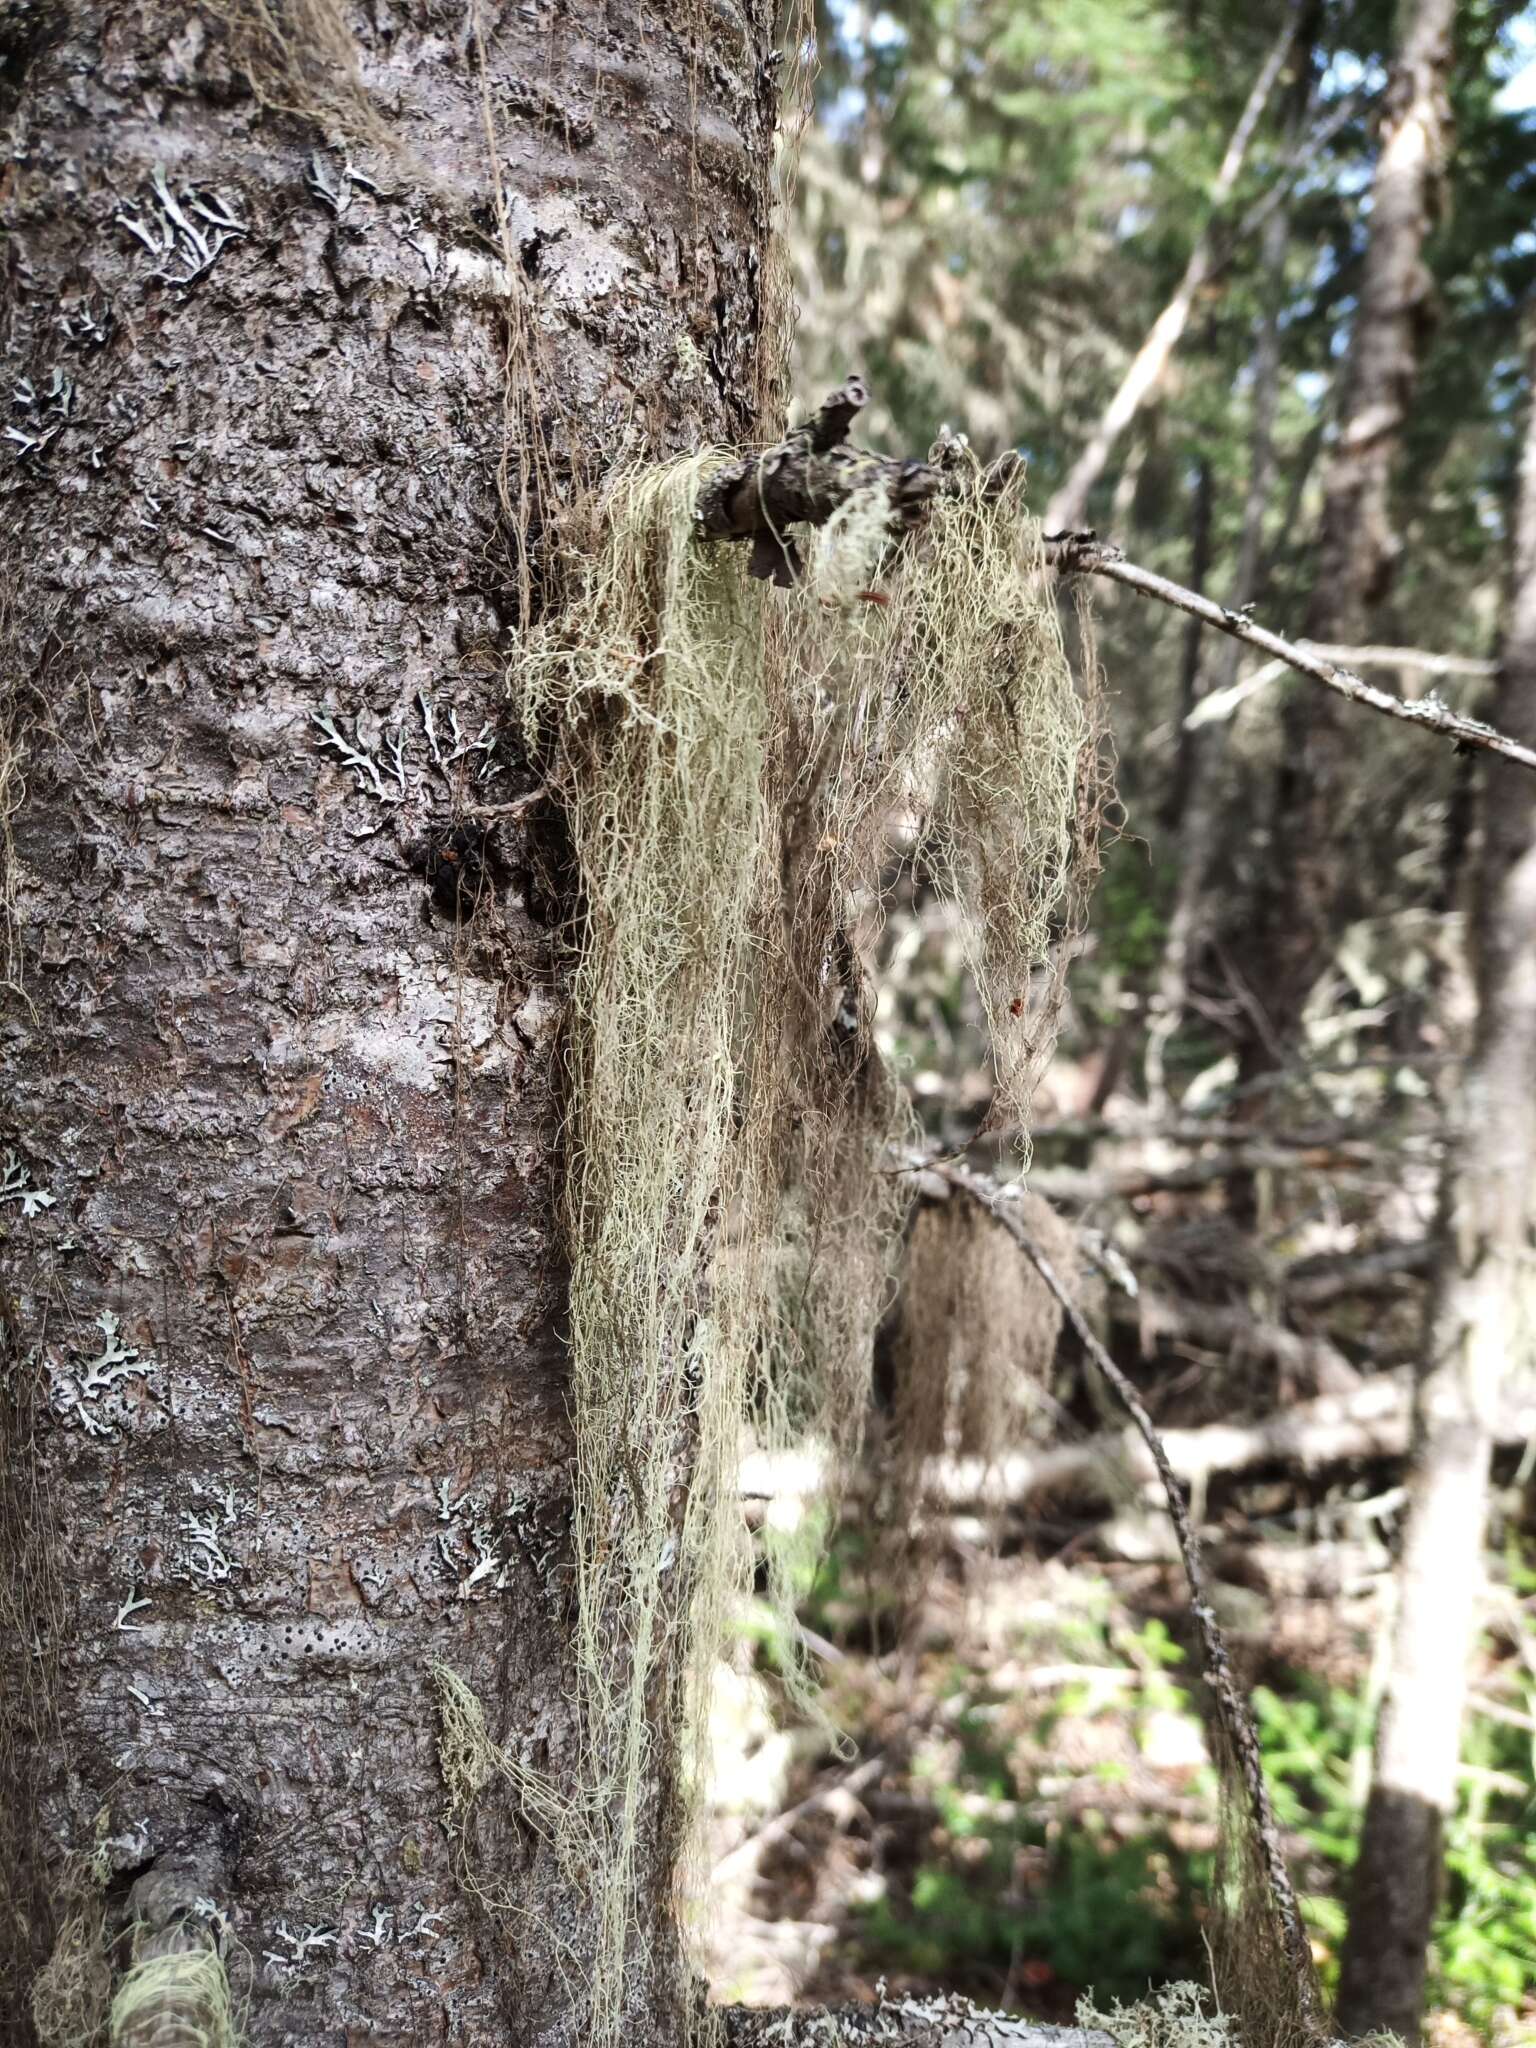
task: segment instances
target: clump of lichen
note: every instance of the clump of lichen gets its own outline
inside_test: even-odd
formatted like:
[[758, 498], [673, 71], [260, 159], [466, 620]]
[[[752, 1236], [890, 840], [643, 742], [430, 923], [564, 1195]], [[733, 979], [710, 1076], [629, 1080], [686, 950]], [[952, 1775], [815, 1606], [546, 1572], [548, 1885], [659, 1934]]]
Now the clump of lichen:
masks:
[[1090, 1998], [1079, 1999], [1076, 2014], [1079, 2027], [1107, 2033], [1119, 2048], [1239, 2048], [1239, 2040], [1227, 2015], [1209, 2010], [1210, 1995], [1198, 1984], [1183, 1982], [1162, 1986], [1145, 2000], [1128, 2006], [1115, 2002], [1106, 2010], [1097, 2009]]
[[214, 1946], [161, 1946], [136, 1958], [113, 1995], [108, 2026], [109, 2048], [235, 2048], [239, 2036], [227, 1970]]
[[136, 1925], [119, 1938], [128, 1961], [114, 1988], [111, 1955], [118, 1943], [109, 1938], [104, 1899], [81, 1877], [79, 1905], [62, 1920], [49, 1958], [32, 1983], [30, 1998], [31, 2021], [41, 2048], [236, 2048], [241, 2034], [226, 1964], [212, 1933], [194, 1921], [159, 1930]]
[[[864, 1420], [873, 1329], [888, 1292], [903, 1216], [908, 1109], [874, 1049], [859, 935], [878, 919], [897, 813], [965, 912], [972, 960], [995, 1027], [1000, 1094], [1017, 1120], [1048, 1024], [1036, 985], [1068, 887], [1078, 769], [1087, 736], [1032, 526], [1014, 493], [944, 507], [905, 556], [891, 560], [889, 507], [877, 492], [852, 502], [816, 541], [806, 584], [784, 594], [751, 583], [740, 550], [697, 538], [693, 507], [720, 457], [707, 453], [612, 478], [572, 567], [569, 602], [525, 644], [512, 683], [524, 735], [563, 801], [582, 897], [572, 938], [563, 1228], [569, 1254], [570, 1395], [574, 1440], [576, 1795], [563, 1800], [496, 1765], [456, 1692], [439, 1676], [446, 1760], [460, 1805], [496, 1770], [586, 1875], [598, 1917], [591, 1954], [580, 1959], [584, 2038], [604, 2048], [620, 2039], [640, 1841], [650, 1819], [658, 1725], [685, 1729], [682, 1798], [697, 1780], [703, 1693], [727, 1609], [752, 1568], [734, 1478], [745, 1445], [819, 1441], [837, 1470], [855, 1454]], [[788, 1607], [788, 1560], [769, 1555], [770, 1591]]]
[[29, 1993], [32, 2023], [42, 2048], [86, 2048], [103, 2038], [110, 2002], [111, 1973], [103, 1938], [103, 1909], [99, 1897], [83, 1900], [79, 1909], [64, 1917], [47, 1960], [34, 1979]]
[[[890, 1519], [900, 1533], [917, 1540], [923, 1533], [923, 1465], [936, 1452], [978, 1463], [981, 1500], [994, 1515], [1005, 1510], [1001, 1460], [1038, 1427], [1042, 1393], [1048, 1386], [1063, 1318], [1059, 1302], [1002, 1227], [976, 1201], [955, 1198], [920, 1205], [907, 1236], [899, 1302], [892, 1323], [891, 1448], [884, 1464]], [[1040, 1198], [1026, 1193], [1019, 1197], [1019, 1214], [1069, 1287], [1074, 1287], [1080, 1266], [1075, 1232]]]

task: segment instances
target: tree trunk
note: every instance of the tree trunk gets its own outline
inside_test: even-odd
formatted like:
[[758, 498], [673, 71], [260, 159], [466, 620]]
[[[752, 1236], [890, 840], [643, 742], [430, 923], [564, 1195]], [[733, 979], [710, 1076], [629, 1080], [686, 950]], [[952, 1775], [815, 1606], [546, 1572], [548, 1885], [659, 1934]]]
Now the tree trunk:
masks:
[[[1200, 622], [1192, 618], [1187, 621], [1181, 655], [1175, 761], [1161, 820], [1163, 831], [1176, 837], [1188, 804], [1195, 751], [1194, 736], [1186, 722], [1200, 695], [1202, 662], [1206, 633]], [[1189, 587], [1198, 594], [1205, 594], [1211, 570], [1213, 508], [1215, 482], [1212, 464], [1203, 457], [1197, 460], [1192, 490]]]
[[[1474, 878], [1473, 920], [1479, 1009], [1475, 1042], [1461, 1088], [1458, 1141], [1448, 1156], [1441, 1201], [1443, 1247], [1432, 1290], [1424, 1368], [1416, 1388], [1414, 1456], [1400, 1565], [1392, 1666], [1378, 1734], [1376, 1765], [1355, 1873], [1339, 2000], [1339, 2023], [1351, 2035], [1386, 2028], [1412, 2042], [1418, 2038], [1429, 1938], [1442, 1872], [1442, 1832], [1454, 1799], [1469, 1655], [1476, 1630], [1490, 1459], [1501, 1385], [1526, 1344], [1522, 1294], [1529, 1290], [1536, 1138], [1536, 787], [1528, 776], [1491, 761], [1484, 790], [1483, 842]], [[1536, 415], [1527, 428], [1517, 516], [1514, 574], [1493, 714], [1505, 729], [1527, 741], [1536, 735]], [[1529, 324], [1529, 364], [1536, 382], [1536, 324]]]
[[[1204, 939], [1209, 915], [1207, 893], [1226, 784], [1227, 733], [1224, 727], [1191, 730], [1185, 722], [1194, 706], [1194, 688], [1184, 691], [1176, 773], [1177, 808], [1169, 827], [1178, 831], [1178, 872], [1175, 897], [1152, 1003], [1145, 1061], [1148, 1102], [1154, 1114], [1163, 1114], [1168, 1102], [1165, 1057], [1169, 1041], [1183, 1021], [1191, 978]], [[1265, 517], [1274, 471], [1273, 423], [1280, 366], [1280, 317], [1290, 228], [1289, 209], [1277, 209], [1265, 227], [1262, 271], [1267, 301], [1260, 319], [1251, 358], [1252, 407], [1242, 528], [1229, 605], [1239, 610], [1253, 598], [1261, 565]], [[1242, 648], [1236, 640], [1222, 640], [1213, 654], [1208, 692], [1232, 687]], [[1305, 111], [1304, 100], [1291, 126], [1299, 131]]]
[[[1422, 255], [1436, 211], [1451, 140], [1447, 88], [1456, 0], [1411, 0], [1404, 12], [1402, 39], [1386, 95], [1362, 280], [1350, 344], [1342, 416], [1325, 480], [1318, 561], [1303, 631], [1312, 642], [1359, 644], [1394, 570], [1397, 550], [1390, 499], [1392, 477], [1414, 388], [1431, 284]], [[1270, 1029], [1244, 1046], [1247, 1073], [1269, 1065], [1271, 1044], [1290, 1045], [1327, 946], [1335, 897], [1348, 861], [1338, 828], [1341, 787], [1355, 766], [1351, 721], [1335, 703], [1298, 687], [1286, 696], [1274, 834], [1247, 959]]]
[[[79, 0], [7, 13], [0, 94], [15, 146], [0, 180], [12, 243], [3, 310], [6, 390], [20, 393], [7, 450], [0, 809], [14, 838], [5, 1219], [9, 1273], [0, 1509], [10, 1670], [0, 1705], [0, 2040], [90, 2039], [126, 1950], [91, 1939], [93, 1916], [202, 1951], [228, 1929], [251, 2044], [575, 2042], [595, 1904], [495, 1781], [482, 1786], [462, 1842], [440, 1752], [443, 1666], [483, 1704], [491, 1739], [562, 1787], [574, 1773], [567, 1573], [572, 1464], [553, 1214], [560, 1003], [558, 836], [501, 724], [503, 647], [538, 585], [541, 506], [527, 448], [544, 442], [543, 478], [754, 433], [772, 368], [762, 293], [774, 101], [766, 0], [697, 8], [399, 5], [356, 11], [372, 108], [361, 166], [296, 112], [307, 92], [339, 123], [331, 0], [220, 0], [204, 14], [166, 0]], [[657, 1727], [638, 1872], [626, 2038], [672, 2041], [691, 1993], [671, 1933], [673, 1743]], [[287, 24], [263, 110], [232, 62], [231, 33], [262, 19]]]

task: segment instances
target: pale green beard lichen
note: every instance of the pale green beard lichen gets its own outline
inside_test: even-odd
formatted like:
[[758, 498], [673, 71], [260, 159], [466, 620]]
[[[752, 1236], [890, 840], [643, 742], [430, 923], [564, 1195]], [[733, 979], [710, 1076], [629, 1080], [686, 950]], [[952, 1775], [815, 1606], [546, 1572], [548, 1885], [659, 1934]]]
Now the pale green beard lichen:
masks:
[[192, 1934], [151, 1934], [142, 1927], [125, 1936], [134, 1958], [113, 1992], [103, 1901], [95, 1895], [64, 1921], [48, 1962], [33, 1982], [30, 2002], [32, 2020], [41, 2048], [236, 2048], [240, 2035], [226, 1964], [215, 1947]]
[[[747, 1432], [766, 1447], [817, 1439], [844, 1464], [857, 1449], [867, 1400], [869, 1350], [906, 1204], [894, 1149], [909, 1136], [905, 1106], [874, 1053], [853, 932], [878, 914], [892, 812], [916, 818], [936, 873], [962, 904], [997, 1046], [1000, 1095], [1019, 1118], [1047, 1025], [1034, 987], [1067, 886], [1078, 770], [1086, 735], [1033, 528], [1014, 495], [943, 503], [870, 602], [866, 594], [888, 551], [888, 506], [868, 493], [818, 537], [808, 584], [786, 595], [750, 582], [741, 549], [697, 540], [692, 509], [719, 456], [707, 453], [612, 480], [565, 609], [527, 645], [513, 678], [517, 713], [565, 808], [579, 870], [581, 905], [572, 961], [563, 1225], [569, 1253], [570, 1402], [575, 1443], [576, 1707], [582, 1742], [578, 1794], [569, 1802], [526, 1780], [488, 1740], [479, 1706], [439, 1670], [445, 1768], [459, 1812], [496, 1773], [585, 1873], [599, 1923], [583, 1967], [583, 2039], [606, 2048], [620, 2039], [640, 1840], [655, 1787], [650, 1747], [683, 1731], [682, 1796], [698, 1787], [705, 1686], [727, 1611], [752, 1567], [735, 1482]], [[770, 1591], [787, 1610], [790, 1557], [769, 1551]]]
[[654, 1797], [649, 1755], [657, 1711], [697, 1724], [681, 1684], [717, 1638], [721, 1603], [745, 1564], [741, 1516], [726, 1511], [762, 1313], [754, 1258], [722, 1255], [723, 1238], [758, 1239], [766, 1179], [747, 1059], [769, 838], [766, 766], [770, 708], [763, 675], [761, 601], [732, 552], [695, 545], [691, 509], [711, 456], [618, 479], [607, 497], [605, 528], [576, 603], [522, 664], [519, 707], [535, 746], [553, 752], [581, 872], [583, 932], [572, 985], [564, 1229], [570, 1251], [570, 1400], [575, 1436], [576, 1670], [586, 1798], [581, 1823], [596, 1849], [596, 1942], [587, 2037], [600, 2047], [617, 2038], [642, 1802]]
[[1074, 843], [1078, 785], [1090, 734], [1067, 668], [1038, 525], [1023, 514], [1020, 483], [991, 503], [976, 489], [942, 500], [933, 509], [928, 570], [915, 591], [917, 615], [908, 629], [915, 652], [913, 691], [942, 747], [927, 855], [941, 886], [961, 910], [968, 957], [987, 1016], [997, 1080], [996, 1114], [1025, 1127], [1033, 1090], [1052, 1047], [1057, 993], [1050, 965], [1052, 925], [1067, 905], [1070, 889], [1086, 885], [1091, 849]]
[[826, 602], [845, 605], [855, 603], [874, 582], [891, 544], [892, 510], [889, 490], [883, 483], [854, 490], [815, 534], [810, 546], [808, 581], [811, 592]]
[[212, 1948], [197, 1948], [144, 1957], [130, 1968], [112, 2000], [109, 2024], [109, 2048], [235, 2048], [238, 2037], [227, 1974], [221, 1958]]
[[33, 1981], [30, 1994], [31, 2017], [41, 2048], [78, 2048], [100, 2040], [108, 2009], [111, 1985], [111, 1971], [103, 1935], [103, 1907], [99, 1897], [91, 1896], [61, 1923], [48, 1959]]

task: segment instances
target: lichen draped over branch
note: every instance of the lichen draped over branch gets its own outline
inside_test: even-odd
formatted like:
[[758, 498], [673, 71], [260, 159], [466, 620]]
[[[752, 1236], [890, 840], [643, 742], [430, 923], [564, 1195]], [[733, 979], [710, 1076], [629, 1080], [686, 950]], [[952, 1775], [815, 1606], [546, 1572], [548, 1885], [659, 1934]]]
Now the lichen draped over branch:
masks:
[[[560, 1813], [541, 1795], [534, 1821], [578, 1845], [598, 1911], [593, 1953], [579, 1959], [587, 2039], [602, 2048], [620, 2039], [643, 1804], [653, 1798], [649, 1748], [662, 1722], [689, 1730], [682, 1796], [697, 1782], [703, 1697], [728, 1606], [752, 1568], [734, 1481], [744, 1442], [816, 1438], [844, 1465], [857, 1449], [867, 1396], [869, 1341], [888, 1287], [905, 1199], [889, 1160], [908, 1113], [874, 1049], [859, 946], [879, 914], [892, 818], [900, 815], [935, 878], [956, 899], [995, 1042], [1000, 1105], [1021, 1121], [1055, 1008], [1050, 940], [1069, 910], [1074, 857], [1084, 857], [1077, 791], [1093, 736], [1067, 662], [1035, 527], [1017, 488], [946, 490], [915, 528], [879, 461], [816, 533], [804, 574], [783, 594], [751, 578], [741, 550], [701, 533], [710, 490], [733, 464], [709, 452], [612, 478], [573, 567], [571, 601], [524, 649], [512, 680], [517, 714], [565, 807], [580, 875], [569, 1028], [564, 1230], [569, 1250], [580, 1793]], [[491, 1773], [463, 1770], [463, 1703], [438, 1680], [462, 1792]], [[775, 1600], [789, 1610], [788, 1556], [769, 1554]]]

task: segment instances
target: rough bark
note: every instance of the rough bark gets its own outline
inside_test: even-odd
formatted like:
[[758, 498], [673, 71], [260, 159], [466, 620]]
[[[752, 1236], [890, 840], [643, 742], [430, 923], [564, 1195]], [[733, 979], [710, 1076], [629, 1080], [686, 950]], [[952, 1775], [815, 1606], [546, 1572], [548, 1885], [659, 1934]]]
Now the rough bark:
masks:
[[[1398, 552], [1390, 490], [1416, 380], [1432, 285], [1422, 253], [1436, 215], [1451, 140], [1447, 87], [1456, 0], [1412, 0], [1403, 12], [1401, 39], [1386, 93], [1360, 289], [1350, 343], [1339, 429], [1326, 472], [1317, 565], [1302, 632], [1309, 642], [1360, 643], [1391, 578]], [[1348, 718], [1339, 706], [1293, 690], [1286, 702], [1272, 850], [1246, 961], [1270, 1024], [1267, 1039], [1256, 1034], [1244, 1048], [1245, 1070], [1259, 1072], [1271, 1061], [1268, 1045], [1290, 1043], [1327, 945], [1334, 902], [1348, 863], [1338, 827], [1341, 791], [1356, 765]]]
[[[10, 877], [21, 943], [1, 1144], [37, 1200], [9, 1202], [2, 1571], [9, 1594], [3, 1752], [0, 2040], [29, 2041], [28, 1994], [90, 1857], [119, 1922], [146, 1874], [185, 1873], [167, 1925], [207, 1891], [230, 1924], [250, 2043], [546, 2043], [581, 2038], [556, 1939], [580, 1952], [593, 1905], [495, 1784], [480, 1792], [461, 1859], [440, 1764], [431, 1662], [448, 1663], [483, 1701], [491, 1736], [561, 1785], [571, 1773], [566, 1555], [571, 1471], [552, 1214], [561, 992], [557, 834], [503, 728], [500, 651], [518, 616], [519, 574], [503, 508], [528, 505], [519, 449], [504, 446], [510, 336], [536, 351], [534, 423], [548, 442], [548, 474], [759, 432], [766, 176], [775, 101], [767, 6], [489, 6], [422, 0], [357, 13], [364, 79], [398, 147], [352, 159], [297, 116], [262, 110], [232, 66], [225, 23], [176, 0], [82, 0], [6, 11], [4, 389], [25, 385], [4, 450], [6, 730], [26, 772]], [[634, 1913], [633, 2039], [670, 2040], [687, 1990], [670, 1932], [669, 1750], [662, 1730]], [[466, 1894], [466, 1866], [505, 1895], [497, 1913]]]
[[731, 2048], [877, 2048], [877, 2044], [904, 2044], [904, 2048], [1114, 2048], [1112, 2037], [1099, 2029], [1043, 2025], [1008, 2015], [984, 2011], [957, 1997], [920, 1998], [883, 1998], [877, 2007], [843, 2007], [821, 2012], [777, 2008], [733, 2010], [726, 2015], [726, 2039]]
[[[1532, 1180], [1536, 1146], [1536, 788], [1514, 771], [1490, 763], [1484, 790], [1483, 843], [1474, 874], [1473, 924], [1479, 1009], [1475, 1042], [1460, 1091], [1459, 1138], [1449, 1155], [1442, 1185], [1442, 1246], [1432, 1284], [1424, 1366], [1415, 1392], [1414, 1453], [1400, 1563], [1392, 1665], [1378, 1733], [1376, 1766], [1354, 1875], [1350, 1929], [1342, 1964], [1338, 2017], [1351, 2035], [1385, 2027], [1411, 2042], [1418, 2038], [1429, 1936], [1441, 1881], [1443, 1827], [1454, 1799], [1468, 1660], [1476, 1627], [1489, 1472], [1501, 1394], [1521, 1353], [1533, 1223]], [[1498, 717], [1520, 737], [1536, 737], [1536, 418], [1532, 414], [1522, 467], [1511, 594], [1495, 695]], [[1528, 326], [1528, 361], [1536, 378], [1536, 323]]]

